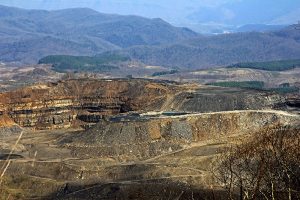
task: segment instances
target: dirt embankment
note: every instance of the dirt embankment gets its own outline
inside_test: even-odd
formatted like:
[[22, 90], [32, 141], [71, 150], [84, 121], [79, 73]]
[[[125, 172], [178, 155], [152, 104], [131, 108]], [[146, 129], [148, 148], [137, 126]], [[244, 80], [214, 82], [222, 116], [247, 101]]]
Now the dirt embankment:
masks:
[[13, 135], [18, 134], [22, 131], [22, 128], [14, 122], [11, 118], [6, 115], [0, 115], [0, 137]]
[[61, 142], [62, 145], [70, 149], [78, 156], [93, 155], [99, 157], [121, 157], [133, 159], [144, 159], [159, 155], [176, 151], [184, 148], [194, 142], [198, 142], [210, 140], [217, 140], [223, 137], [229, 137], [233, 135], [246, 135], [251, 133], [258, 132], [266, 127], [273, 126], [279, 124], [283, 126], [297, 124], [300, 120], [299, 115], [286, 113], [288, 112], [271, 110], [267, 111], [234, 111], [210, 113], [198, 114], [185, 114], [177, 116], [161, 116], [150, 118], [139, 118], [127, 120], [124, 118], [118, 121], [104, 121], [96, 125], [91, 129], [65, 137]]

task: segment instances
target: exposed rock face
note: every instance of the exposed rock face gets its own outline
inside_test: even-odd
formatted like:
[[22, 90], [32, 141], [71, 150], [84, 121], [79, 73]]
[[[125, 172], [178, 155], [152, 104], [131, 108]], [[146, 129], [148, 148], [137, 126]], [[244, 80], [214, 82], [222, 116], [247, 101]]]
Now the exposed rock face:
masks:
[[159, 108], [163, 103], [165, 96], [171, 92], [172, 87], [168, 87], [164, 84], [149, 83], [149, 81], [135, 81], [119, 80], [113, 81], [77, 80], [71, 80], [64, 82], [60, 82], [52, 84], [26, 88], [12, 92], [6, 93], [0, 95], [0, 113], [9, 115], [15, 122], [24, 127], [31, 127], [39, 129], [56, 128], [64, 128], [72, 126], [72, 122], [77, 119], [87, 122], [98, 122], [103, 116], [116, 114], [133, 110], [153, 108]]
[[123, 157], [143, 159], [182, 149], [193, 142], [206, 141], [236, 134], [245, 134], [257, 132], [265, 127], [277, 124], [287, 125], [291, 125], [296, 123], [300, 120], [299, 115], [286, 113], [281, 111], [233, 111], [229, 112], [223, 112], [200, 114], [189, 114], [178, 116], [174, 116], [142, 117], [126, 121], [126, 118], [116, 121], [112, 120], [99, 123], [89, 130], [71, 135], [60, 142], [63, 144], [69, 143], [66, 146], [73, 150], [76, 155], [83, 156], [88, 154], [103, 157], [114, 157], [123, 156]]
[[7, 115], [22, 127], [28, 127], [40, 129], [67, 128], [77, 124], [88, 123], [96, 123], [107, 116], [134, 111], [142, 112], [156, 110], [168, 110], [198, 112], [204, 112], [236, 110], [272, 108], [276, 104], [283, 103], [284, 99], [278, 95], [263, 93], [263, 92], [235, 89], [227, 89], [208, 87], [203, 87], [192, 85], [179, 85], [174, 83], [164, 82], [156, 82], [148, 80], [135, 79], [131, 80], [122, 79], [116, 80], [85, 80], [73, 80], [63, 81], [46, 85], [40, 85], [29, 87], [11, 92], [0, 94], [0, 115]]

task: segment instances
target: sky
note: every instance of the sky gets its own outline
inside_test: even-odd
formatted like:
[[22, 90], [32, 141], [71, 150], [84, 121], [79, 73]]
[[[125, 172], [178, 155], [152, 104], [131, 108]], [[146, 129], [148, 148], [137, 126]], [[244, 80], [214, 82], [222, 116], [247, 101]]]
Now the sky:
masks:
[[241, 26], [247, 24], [289, 24], [296, 23], [300, 18], [300, 0], [151, 0], [67, 0], [0, 0], [0, 4], [3, 5], [18, 7], [29, 9], [43, 9], [52, 10], [79, 7], [86, 7], [91, 8], [100, 12], [127, 15], [137, 15], [152, 18], [161, 18], [174, 25], [191, 27], [194, 26]]

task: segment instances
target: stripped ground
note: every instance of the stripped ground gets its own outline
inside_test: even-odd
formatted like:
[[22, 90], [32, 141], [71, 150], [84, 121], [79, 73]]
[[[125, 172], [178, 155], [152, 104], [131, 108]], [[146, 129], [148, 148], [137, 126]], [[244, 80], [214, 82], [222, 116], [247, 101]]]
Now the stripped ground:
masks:
[[[84, 159], [74, 156], [69, 149], [61, 146], [58, 142], [67, 135], [75, 134], [80, 130], [64, 130], [32, 132], [28, 130], [23, 136], [12, 154], [20, 156], [10, 157], [10, 163], [2, 180], [1, 189], [3, 194], [2, 199], [7, 199], [8, 197], [34, 199], [51, 199], [55, 198], [68, 199], [127, 199], [133, 196], [133, 199], [145, 198], [150, 199], [156, 199], [163, 193], [165, 199], [170, 198], [174, 199], [179, 196], [183, 199], [190, 199], [201, 196], [206, 195], [205, 191], [213, 189], [217, 192], [220, 187], [214, 182], [213, 161], [223, 152], [231, 146], [247, 139], [251, 134], [240, 133], [229, 135], [222, 135], [217, 138], [212, 138], [188, 144], [182, 145], [182, 149], [171, 151], [148, 159], [125, 162], [117, 156], [113, 157], [96, 157], [92, 155], [87, 155]], [[18, 137], [16, 136], [3, 138], [1, 147], [7, 149], [8, 146], [13, 146]], [[297, 115], [279, 111], [256, 111], [262, 114], [276, 112], [276, 114], [288, 117], [298, 117]], [[4, 157], [0, 164], [5, 165], [6, 161]], [[139, 192], [140, 191], [142, 196], [136, 196]], [[237, 111], [225, 112], [228, 113], [234, 113]], [[146, 190], [140, 187], [147, 188]], [[191, 114], [190, 116], [198, 114]]]
[[[86, 148], [85, 152], [79, 156], [61, 142], [79, 135], [84, 138], [86, 134], [96, 138], [99, 131], [76, 129], [40, 131], [33, 131], [29, 129], [23, 129], [21, 137], [17, 134], [1, 138], [0, 147], [1, 152], [0, 163], [2, 177], [0, 188], [2, 195], [0, 199], [128, 199], [202, 199], [206, 196], [222, 197], [222, 188], [215, 182], [214, 171], [214, 162], [219, 156], [233, 145], [239, 144], [252, 136], [252, 132], [246, 127], [252, 127], [252, 130], [260, 130], [259, 127], [270, 126], [274, 123], [291, 124], [299, 122], [299, 115], [283, 111], [269, 110], [247, 110], [243, 111], [232, 111], [208, 113], [195, 113], [176, 116], [159, 116], [159, 112], [146, 113], [145, 115], [152, 115], [157, 117], [148, 117], [151, 122], [160, 124], [165, 120], [177, 120], [174, 122], [182, 123], [198, 124], [196, 130], [209, 127], [211, 131], [198, 140], [190, 142], [184, 142], [174, 139], [173, 143], [177, 141], [180, 148], [167, 151], [160, 154], [138, 159], [133, 156], [130, 160], [121, 155], [98, 156], [93, 153], [88, 144], [82, 143], [80, 148]], [[137, 122], [133, 121], [113, 122], [116, 126], [124, 124], [128, 127]], [[243, 120], [231, 120], [227, 127], [225, 118], [238, 117]], [[232, 129], [231, 133], [222, 134], [217, 131], [230, 131], [229, 125], [241, 131]], [[200, 119], [206, 119], [208, 115], [217, 119], [212, 121], [202, 121]], [[168, 140], [167, 136], [159, 140]], [[76, 148], [76, 143], [69, 143]], [[93, 145], [101, 145], [101, 143], [94, 143]], [[193, 123], [199, 119], [199, 123]], [[222, 126], [225, 130], [219, 130]], [[117, 136], [115, 140], [121, 139]], [[210, 134], [215, 134], [214, 138]], [[245, 115], [249, 118], [244, 119]]]
[[[13, 160], [5, 178], [4, 185], [10, 194], [17, 192], [17, 197], [27, 197], [35, 199], [40, 199], [45, 198], [48, 194], [55, 193], [68, 184], [69, 186], [68, 190], [63, 197], [72, 199], [85, 194], [87, 200], [91, 191], [105, 186], [116, 185], [122, 186], [125, 185], [147, 184], [155, 182], [169, 182], [182, 183], [197, 187], [205, 182], [209, 182], [212, 178], [210, 170], [210, 160], [220, 153], [220, 148], [224, 148], [228, 145], [227, 138], [221, 138], [217, 141], [215, 140], [196, 143], [181, 150], [173, 152], [142, 161], [124, 163], [112, 158], [100, 158], [80, 159], [69, 157], [69, 154], [60, 155], [61, 158], [54, 159], [52, 158], [46, 159], [43, 148], [45, 144], [53, 147], [48, 149], [47, 155], [55, 154], [56, 150], [54, 143], [55, 138], [61, 137], [60, 133], [55, 132], [51, 134], [39, 133], [29, 133], [23, 137], [21, 144], [27, 146], [30, 140], [32, 141], [36, 134], [42, 134], [44, 137], [38, 137], [32, 145], [41, 144], [40, 149], [36, 150], [39, 156], [34, 157], [29, 153], [32, 149], [27, 149], [29, 152], [22, 152], [21, 154], [29, 156], [22, 158]], [[46, 185], [54, 191], [46, 191], [38, 187], [37, 185]], [[23, 182], [13, 182], [11, 179], [16, 176], [21, 177]], [[55, 173], [56, 170], [60, 170], [60, 175]], [[78, 184], [84, 186], [78, 188]], [[13, 138], [11, 138], [10, 142], [13, 142]], [[44, 196], [40, 194], [45, 192]], [[72, 135], [72, 132], [67, 133]]]

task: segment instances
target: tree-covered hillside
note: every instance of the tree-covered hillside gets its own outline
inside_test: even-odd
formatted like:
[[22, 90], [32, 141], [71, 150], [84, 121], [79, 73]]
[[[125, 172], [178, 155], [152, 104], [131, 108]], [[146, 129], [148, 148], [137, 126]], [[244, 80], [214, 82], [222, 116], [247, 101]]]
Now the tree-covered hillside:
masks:
[[119, 68], [114, 64], [120, 62], [129, 60], [129, 58], [124, 56], [113, 54], [103, 54], [101, 55], [96, 56], [98, 57], [78, 56], [56, 55], [44, 57], [38, 62], [41, 64], [52, 64], [54, 70], [59, 72], [74, 71], [90, 71], [105, 72], [115, 70]]
[[283, 71], [293, 69], [297, 67], [300, 67], [300, 59], [296, 59], [298, 60], [284, 60], [278, 61], [260, 62], [250, 62], [240, 63], [228, 66], [230, 67], [228, 68], [244, 68], [257, 69], [271, 71]]
[[217, 82], [209, 83], [208, 85], [223, 87], [244, 88], [248, 89], [261, 90], [278, 93], [284, 94], [291, 93], [299, 92], [299, 88], [295, 87], [296, 86], [291, 86], [288, 84], [284, 84], [279, 87], [273, 88], [267, 88], [265, 87], [265, 83], [261, 81], [228, 81], [224, 82]]
[[284, 60], [299, 59], [300, 55], [300, 32], [292, 26], [279, 32], [260, 33], [254, 32], [242, 33], [224, 34], [213, 36], [202, 36], [195, 39], [191, 39], [183, 42], [178, 42], [174, 44], [153, 47], [145, 46], [133, 47], [125, 51], [133, 58], [138, 59], [150, 65], [159, 65], [173, 68], [176, 67], [180, 68], [199, 69], [226, 66], [237, 63], [252, 62], [259, 62], [273, 60]]
[[137, 45], [158, 45], [165, 44], [192, 38], [198, 35], [198, 34], [186, 28], [178, 28], [160, 19], [149, 19], [137, 16], [125, 16], [99, 13], [91, 9], [81, 8], [68, 9], [55, 11], [33, 10], [27, 10], [2, 6], [0, 4], [0, 60], [5, 61], [18, 61], [28, 63], [35, 63], [43, 57], [50, 55], [87, 55], [89, 56], [111, 50], [116, 50]]
[[188, 29], [175, 27], [160, 19], [148, 19], [136, 16], [126, 16], [102, 14], [90, 9], [71, 9], [55, 11], [25, 10], [0, 6], [0, 61], [18, 61], [24, 63], [35, 63], [40, 59], [49, 55], [91, 56], [109, 51], [119, 52], [123, 55], [127, 55], [132, 59], [142, 62], [147, 65], [161, 66], [173, 69], [199, 69], [226, 66], [238, 63], [277, 60], [299, 59], [300, 53], [300, 31], [292, 26], [279, 31], [264, 33], [253, 32], [225, 34], [206, 36], [202, 36]]

